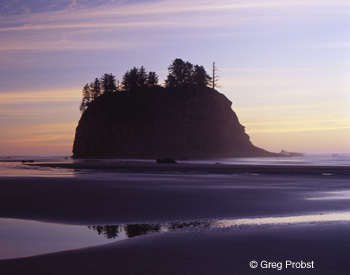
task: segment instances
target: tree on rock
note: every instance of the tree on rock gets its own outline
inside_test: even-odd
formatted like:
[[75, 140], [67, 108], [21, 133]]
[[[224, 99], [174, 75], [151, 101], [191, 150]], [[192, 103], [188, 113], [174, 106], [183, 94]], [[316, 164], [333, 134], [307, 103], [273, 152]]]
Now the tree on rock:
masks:
[[216, 62], [213, 62], [212, 69], [212, 76], [211, 80], [212, 88], [214, 89], [219, 87], [218, 83], [217, 83], [219, 80], [219, 76], [215, 73], [218, 71], [219, 71], [216, 66], [215, 63]]
[[190, 84], [192, 81], [192, 72], [193, 66], [190, 62], [185, 62], [181, 59], [177, 58], [173, 62], [168, 68], [169, 73], [166, 81], [165, 82], [167, 87], [180, 87], [185, 85], [186, 84]]
[[152, 87], [158, 84], [159, 79], [157, 74], [155, 72], [151, 72], [147, 73], [146, 69], [142, 66], [139, 68], [135, 67], [125, 73], [122, 80], [122, 85], [123, 89], [127, 91], [130, 95], [130, 91], [132, 94], [134, 93], [141, 88], [148, 87]]
[[134, 91], [138, 86], [140, 81], [139, 80], [139, 69], [135, 67], [125, 73], [122, 80], [122, 87], [129, 92], [130, 91]]
[[175, 59], [171, 65], [168, 68], [169, 73], [165, 82], [167, 87], [180, 87], [187, 86], [191, 87], [195, 83], [198, 87], [204, 86], [208, 86], [211, 82], [211, 78], [207, 73], [203, 66], [195, 65], [191, 64], [190, 62], [186, 62], [181, 59]]
[[148, 87], [152, 87], [158, 85], [159, 78], [157, 74], [155, 73], [157, 72], [149, 72], [147, 76], [147, 85]]
[[206, 86], [210, 85], [211, 81], [211, 78], [207, 73], [204, 67], [203, 66], [195, 65], [194, 68], [193, 76], [194, 82], [198, 86]]
[[93, 100], [97, 98], [101, 93], [101, 83], [99, 79], [97, 78], [95, 78], [94, 82], [91, 82], [90, 85], [90, 91], [92, 99]]
[[[139, 96], [146, 96], [152, 94], [152, 88], [158, 85], [159, 77], [154, 71], [147, 72], [144, 66], [138, 68], [134, 67], [123, 75], [121, 84], [112, 73], [106, 73], [102, 75], [100, 79], [96, 77], [93, 82], [86, 84], [83, 89], [83, 97], [79, 108], [81, 112], [85, 111], [90, 103], [103, 94], [111, 93], [122, 90], [126, 91], [128, 95]], [[214, 88], [216, 87], [215, 62], [213, 65], [213, 78], [210, 78], [203, 66], [194, 65], [177, 57], [168, 68], [169, 73], [165, 82], [166, 87], [177, 88], [176, 91], [185, 91], [188, 95], [192, 95], [195, 88], [197, 96], [200, 91], [200, 88], [204, 86], [208, 86], [212, 83]]]
[[82, 94], [82, 101], [79, 107], [80, 112], [82, 113], [87, 109], [88, 105], [92, 100], [91, 96], [90, 85], [88, 83], [83, 87]]
[[108, 93], [115, 92], [117, 91], [116, 80], [115, 76], [111, 73], [105, 73], [101, 78], [101, 85], [102, 93]]
[[137, 82], [139, 83], [137, 83], [139, 87], [143, 87], [146, 86], [147, 80], [147, 73], [145, 68], [143, 67], [145, 66], [141, 66], [138, 70], [138, 77]]

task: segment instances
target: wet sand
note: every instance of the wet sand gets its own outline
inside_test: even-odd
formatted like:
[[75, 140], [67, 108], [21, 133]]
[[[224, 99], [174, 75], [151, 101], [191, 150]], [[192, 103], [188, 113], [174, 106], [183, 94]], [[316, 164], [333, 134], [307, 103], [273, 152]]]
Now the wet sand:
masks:
[[153, 162], [131, 161], [105, 160], [75, 160], [74, 162], [64, 163], [49, 163], [27, 164], [28, 167], [39, 166], [43, 167], [56, 168], [72, 169], [77, 171], [85, 169], [91, 169], [95, 170], [135, 173], [169, 173], [173, 172], [190, 173], [221, 174], [237, 174], [252, 173], [276, 175], [318, 175], [329, 174], [350, 176], [350, 171], [349, 166], [339, 166], [293, 165], [273, 165], [263, 164], [259, 165], [253, 164], [249, 165], [241, 164], [223, 164], [219, 162], [212, 164], [194, 164], [188, 163], [166, 164], [158, 164]]
[[[348, 257], [350, 250], [350, 224], [329, 225], [325, 224], [313, 224], [288, 227], [268, 228], [259, 228], [247, 230], [235, 230], [195, 233], [166, 233], [139, 237], [118, 242], [112, 244], [83, 249], [50, 254], [34, 257], [3, 261], [0, 262], [1, 274], [108, 274], [206, 274], [210, 275], [225, 274], [314, 274], [329, 275], [333, 274], [342, 275], [348, 274]], [[264, 269], [259, 266], [255, 269], [251, 269], [249, 265], [252, 260], [257, 261], [260, 265], [262, 261], [274, 262], [283, 264], [282, 269]], [[295, 262], [313, 262], [313, 268], [286, 268], [285, 263], [288, 260]]]
[[[152, 223], [163, 221], [187, 221], [232, 218], [248, 218], [307, 215], [334, 212], [350, 211], [350, 198], [345, 196], [341, 199], [323, 199], [333, 191], [350, 192], [350, 184], [347, 167], [321, 167], [209, 165], [164, 165], [137, 163], [107, 163], [90, 162], [77, 164], [44, 164], [49, 166], [80, 170], [96, 168], [96, 172], [71, 178], [0, 177], [0, 217], [15, 218], [86, 225], [92, 225]], [[0, 261], [0, 274], [101, 274], [109, 272], [116, 274], [249, 274], [253, 271], [257, 274], [290, 274], [347, 274], [347, 258], [350, 253], [350, 224], [345, 222], [307, 223], [293, 225], [273, 225], [207, 230], [200, 232], [183, 232], [152, 234], [101, 246], [20, 259]], [[309, 269], [249, 269], [250, 260], [263, 261], [315, 261], [315, 269]]]

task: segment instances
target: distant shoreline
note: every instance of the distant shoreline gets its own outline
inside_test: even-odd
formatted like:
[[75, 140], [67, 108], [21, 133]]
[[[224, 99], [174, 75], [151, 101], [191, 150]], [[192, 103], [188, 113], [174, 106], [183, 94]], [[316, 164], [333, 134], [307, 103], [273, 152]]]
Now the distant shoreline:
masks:
[[71, 163], [36, 163], [24, 164], [28, 166], [36, 166], [53, 168], [74, 169], [106, 170], [116, 172], [152, 173], [171, 172], [194, 173], [227, 174], [264, 174], [287, 175], [317, 175], [324, 176], [339, 175], [350, 176], [350, 171], [349, 166], [329, 166], [282, 164], [281, 165], [271, 164], [263, 164], [259, 165], [253, 164], [223, 164], [219, 163], [213, 164], [192, 164], [188, 163], [168, 164], [162, 164], [143, 161], [138, 161], [96, 160], [83, 160]]

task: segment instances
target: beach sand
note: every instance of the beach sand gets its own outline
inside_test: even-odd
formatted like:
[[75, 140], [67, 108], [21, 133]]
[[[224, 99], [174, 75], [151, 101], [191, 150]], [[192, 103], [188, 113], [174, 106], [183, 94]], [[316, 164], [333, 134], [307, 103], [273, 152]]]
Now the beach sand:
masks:
[[[43, 177], [0, 177], [0, 217], [23, 219], [82, 225], [132, 224], [180, 221], [199, 221], [225, 219], [301, 216], [350, 211], [350, 199], [347, 194], [350, 190], [349, 171], [347, 167], [252, 166], [232, 165], [161, 165], [146, 163], [105, 163], [90, 161], [86, 163], [43, 164], [47, 166], [73, 169], [82, 173], [87, 169], [95, 169], [95, 173], [80, 174], [76, 177], [55, 178]], [[308, 222], [299, 224], [262, 225], [233, 227], [217, 229], [156, 233], [132, 238], [106, 245], [25, 258], [0, 261], [0, 274], [227, 274], [336, 274], [348, 274], [348, 256], [350, 252], [350, 222]], [[251, 260], [276, 262], [295, 261], [314, 262], [314, 268], [307, 269], [285, 268], [281, 270], [260, 268], [250, 269], [249, 264]]]
[[[233, 230], [197, 233], [166, 233], [139, 237], [118, 242], [112, 244], [21, 259], [0, 261], [1, 274], [146, 274], [258, 274], [349, 274], [348, 257], [350, 250], [350, 228], [348, 224], [328, 225], [314, 225], [294, 226], [274, 228], [265, 228], [245, 230]], [[283, 262], [283, 270], [258, 268], [252, 270], [249, 265], [252, 260], [258, 261]], [[286, 268], [284, 263], [288, 260], [299, 262], [314, 262], [314, 268], [306, 269]]]

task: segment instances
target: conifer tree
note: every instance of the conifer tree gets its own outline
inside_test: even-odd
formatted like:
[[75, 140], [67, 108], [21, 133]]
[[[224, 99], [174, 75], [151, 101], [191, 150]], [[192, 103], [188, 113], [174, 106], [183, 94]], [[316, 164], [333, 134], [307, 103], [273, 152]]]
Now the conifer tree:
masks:
[[151, 71], [151, 72], [148, 73], [147, 78], [147, 85], [148, 87], [152, 87], [156, 85], [158, 85], [159, 78], [157, 74], [156, 73]]
[[211, 78], [207, 73], [204, 67], [203, 66], [195, 65], [194, 68], [193, 76], [194, 82], [198, 86], [208, 86], [211, 82]]
[[82, 96], [82, 101], [79, 107], [80, 112], [82, 113], [87, 109], [88, 105], [91, 101], [91, 92], [89, 84], [88, 83], [83, 87]]
[[105, 73], [101, 78], [100, 83], [101, 81], [101, 87], [102, 93], [108, 93], [115, 92], [117, 91], [116, 80], [115, 76], [111, 73]]
[[143, 87], [146, 86], [147, 80], [147, 73], [145, 68], [143, 67], [145, 66], [141, 66], [140, 70], [139, 68], [137, 73], [138, 77], [138, 85], [139, 87]]
[[188, 78], [189, 73], [187, 68], [190, 63], [187, 62], [187, 65], [182, 59], [176, 58], [173, 62], [168, 68], [169, 73], [165, 82], [167, 87], [178, 87], [182, 86], [186, 83], [186, 79]]
[[95, 78], [94, 82], [91, 82], [90, 84], [90, 88], [92, 96], [91, 96], [93, 100], [97, 98], [101, 93], [101, 83], [99, 79], [97, 78]]
[[130, 91], [134, 91], [138, 86], [140, 82], [139, 79], [139, 69], [135, 67], [134, 66], [131, 70], [126, 72], [123, 77], [122, 82], [122, 87], [129, 93]]

